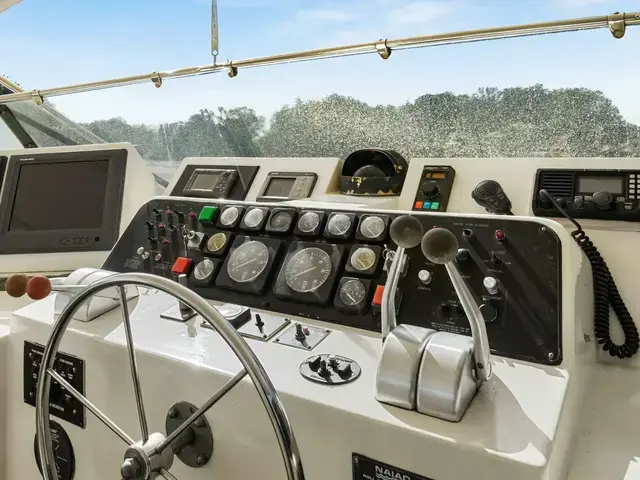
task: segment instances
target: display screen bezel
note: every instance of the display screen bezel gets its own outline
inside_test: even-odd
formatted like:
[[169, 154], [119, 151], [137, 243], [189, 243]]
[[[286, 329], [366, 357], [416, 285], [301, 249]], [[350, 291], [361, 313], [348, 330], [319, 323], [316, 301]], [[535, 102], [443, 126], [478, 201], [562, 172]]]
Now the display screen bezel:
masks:
[[[264, 193], [261, 197], [270, 198], [284, 198], [288, 199], [291, 195], [291, 193], [294, 189], [295, 183], [300, 176], [286, 175], [288, 176], [269, 176], [265, 182]], [[285, 196], [273, 195], [269, 195], [268, 192], [274, 180], [288, 180], [292, 181], [291, 186], [287, 195]]]
[[[271, 171], [267, 175], [255, 200], [262, 202], [269, 201], [284, 201], [294, 199], [308, 198], [313, 190], [317, 179], [317, 174], [313, 172], [290, 172]], [[294, 183], [287, 197], [272, 196], [265, 195], [273, 179], [293, 179]], [[296, 184], [299, 180], [306, 181], [304, 180], [310, 179], [308, 185], [305, 185], [306, 189], [303, 195], [296, 196], [291, 194], [294, 192]]]
[[[89, 151], [12, 155], [8, 161], [5, 183], [0, 200], [0, 254], [12, 254], [75, 251], [93, 251], [110, 250], [118, 237], [122, 207], [127, 156], [127, 149]], [[9, 231], [14, 204], [18, 190], [21, 166], [27, 164], [31, 166], [39, 164], [84, 162], [103, 160], [109, 161], [104, 204], [99, 228], [82, 228], [27, 231], [17, 230]]]

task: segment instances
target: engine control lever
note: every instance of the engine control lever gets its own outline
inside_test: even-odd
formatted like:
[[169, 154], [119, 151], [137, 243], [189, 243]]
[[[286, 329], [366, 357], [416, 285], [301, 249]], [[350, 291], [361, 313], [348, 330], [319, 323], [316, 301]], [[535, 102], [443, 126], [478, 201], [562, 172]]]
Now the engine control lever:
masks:
[[479, 385], [491, 376], [490, 351], [487, 333], [483, 316], [475, 300], [454, 262], [458, 251], [459, 245], [457, 238], [450, 230], [443, 228], [433, 228], [426, 233], [422, 239], [421, 246], [424, 256], [431, 262], [444, 265], [450, 278], [463, 309], [470, 324], [473, 342], [476, 380]]

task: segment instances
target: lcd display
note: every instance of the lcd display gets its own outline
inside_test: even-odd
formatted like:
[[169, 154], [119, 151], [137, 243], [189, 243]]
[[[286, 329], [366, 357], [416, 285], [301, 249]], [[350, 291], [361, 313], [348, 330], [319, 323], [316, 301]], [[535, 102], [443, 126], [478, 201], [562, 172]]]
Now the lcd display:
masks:
[[209, 191], [213, 190], [221, 176], [222, 176], [222, 172], [208, 172], [196, 172], [195, 175], [191, 183], [188, 187], [189, 190], [205, 190]]
[[295, 177], [284, 178], [280, 178], [274, 177], [270, 181], [265, 192], [264, 192], [263, 196], [267, 197], [271, 197], [288, 198], [291, 191], [296, 180]]
[[580, 192], [584, 193], [607, 192], [613, 194], [623, 194], [623, 179], [620, 177], [607, 177], [583, 176], [578, 179]]
[[37, 163], [23, 163], [20, 167], [9, 227], [9, 231], [36, 231], [82, 229], [97, 229], [102, 228], [110, 160]]

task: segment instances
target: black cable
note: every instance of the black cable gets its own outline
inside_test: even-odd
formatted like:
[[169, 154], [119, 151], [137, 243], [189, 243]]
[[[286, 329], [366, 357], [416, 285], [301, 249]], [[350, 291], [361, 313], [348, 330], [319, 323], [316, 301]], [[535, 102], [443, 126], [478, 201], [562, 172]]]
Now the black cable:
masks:
[[[539, 193], [547, 198], [557, 210], [576, 226], [576, 230], [572, 231], [571, 235], [587, 257], [591, 265], [592, 269], [594, 292], [594, 329], [597, 340], [604, 351], [608, 351], [612, 357], [629, 358], [636, 354], [640, 348], [640, 336], [637, 328], [619, 292], [615, 282], [605, 261], [593, 243], [583, 230], [580, 224], [565, 211], [547, 191], [543, 189]], [[611, 339], [610, 332], [609, 309], [610, 305], [617, 317], [624, 333], [625, 340], [622, 345], [618, 345]]]

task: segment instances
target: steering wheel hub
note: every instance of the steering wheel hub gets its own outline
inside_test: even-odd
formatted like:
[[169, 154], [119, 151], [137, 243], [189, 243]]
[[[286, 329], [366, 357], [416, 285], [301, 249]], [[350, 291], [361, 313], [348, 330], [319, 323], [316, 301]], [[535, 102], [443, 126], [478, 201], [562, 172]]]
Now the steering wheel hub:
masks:
[[161, 449], [162, 442], [165, 440], [165, 436], [160, 433], [152, 433], [146, 443], [140, 441], [132, 445], [126, 450], [123, 463], [121, 467], [121, 475], [123, 480], [150, 480], [156, 478], [163, 469], [169, 470], [173, 464], [174, 456], [171, 448], [167, 448]]

